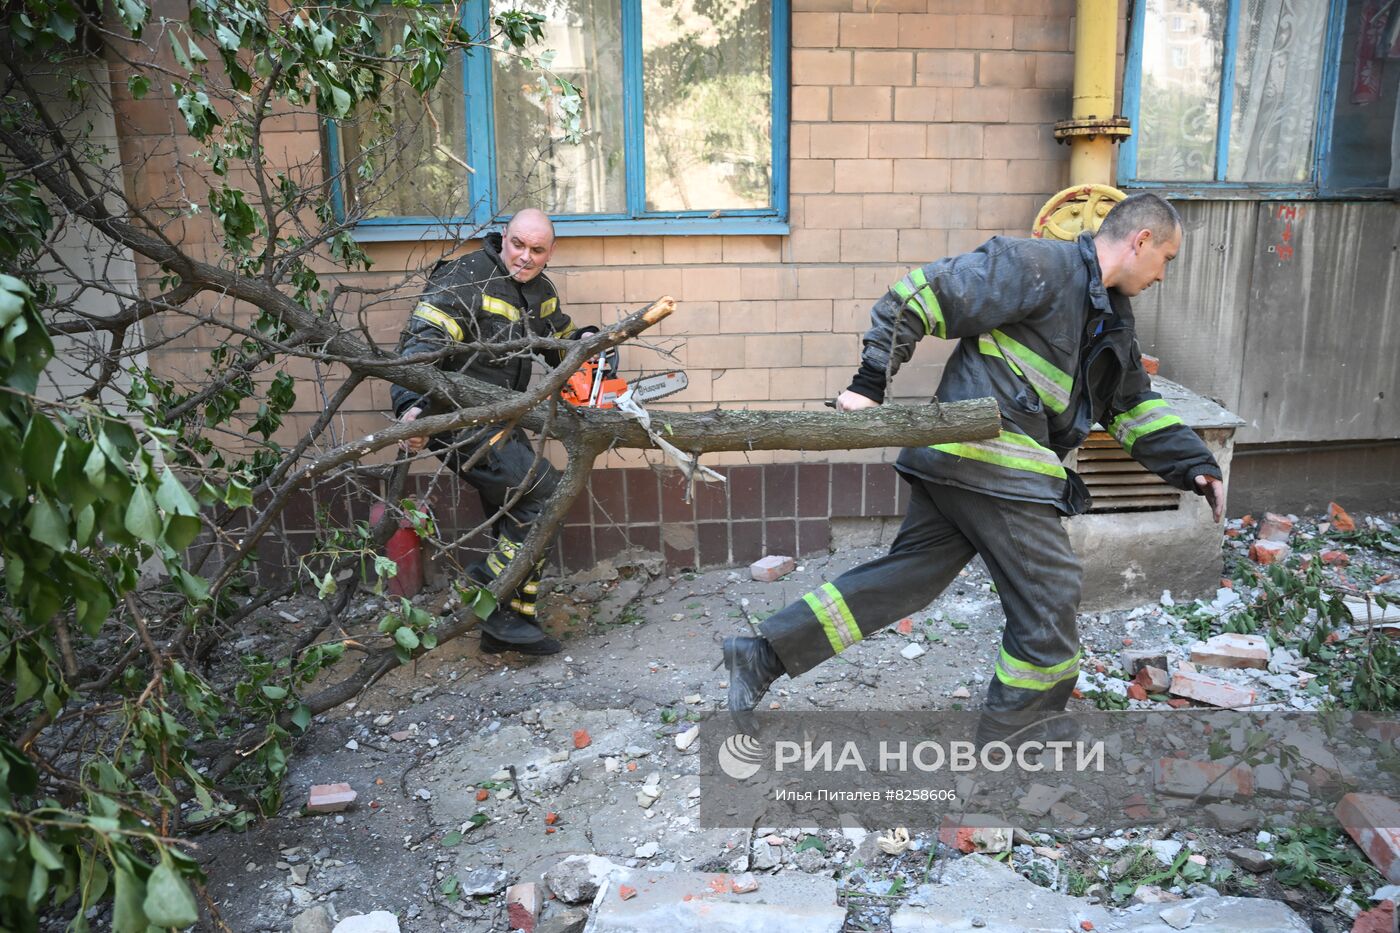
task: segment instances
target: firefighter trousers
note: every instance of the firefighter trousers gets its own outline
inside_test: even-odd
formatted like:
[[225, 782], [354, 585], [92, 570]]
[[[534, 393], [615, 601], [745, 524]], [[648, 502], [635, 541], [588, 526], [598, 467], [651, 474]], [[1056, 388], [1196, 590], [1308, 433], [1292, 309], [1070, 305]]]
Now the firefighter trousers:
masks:
[[[515, 554], [534, 521], [538, 519], [559, 481], [558, 471], [546, 460], [536, 461], [535, 452], [526, 435], [517, 430], [496, 443], [471, 466], [466, 466], [480, 444], [454, 444], [451, 439], [430, 438], [429, 447], [441, 460], [477, 491], [487, 514], [498, 513], [505, 504], [514, 500], [509, 509], [494, 522], [493, 529], [495, 542], [491, 551], [468, 571], [479, 583], [488, 584], [500, 574]], [[481, 624], [481, 629], [502, 641], [523, 644], [541, 641], [546, 635], [535, 621], [535, 601], [545, 560], [542, 556], [526, 580], [514, 593], [507, 608], [504, 604]]]
[[913, 487], [910, 507], [888, 554], [848, 571], [766, 619], [759, 627], [792, 677], [801, 674], [890, 624], [926, 607], [950, 584], [975, 553], [981, 556], [996, 585], [1006, 619], [984, 713], [1063, 711], [1077, 679], [1080, 655], [1076, 619], [1083, 571], [1053, 505], [1000, 498], [953, 486], [933, 483], [901, 474]]

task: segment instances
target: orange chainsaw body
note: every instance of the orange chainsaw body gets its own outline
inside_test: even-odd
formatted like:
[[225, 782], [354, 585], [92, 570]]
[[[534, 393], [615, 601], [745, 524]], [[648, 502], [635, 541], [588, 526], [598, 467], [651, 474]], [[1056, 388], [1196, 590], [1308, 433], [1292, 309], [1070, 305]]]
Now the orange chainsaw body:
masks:
[[606, 409], [615, 407], [615, 400], [628, 390], [628, 382], [606, 368], [600, 378], [598, 373], [599, 361], [596, 357], [583, 364], [569, 379], [561, 391], [562, 398], [570, 404], [582, 407], [594, 407]]

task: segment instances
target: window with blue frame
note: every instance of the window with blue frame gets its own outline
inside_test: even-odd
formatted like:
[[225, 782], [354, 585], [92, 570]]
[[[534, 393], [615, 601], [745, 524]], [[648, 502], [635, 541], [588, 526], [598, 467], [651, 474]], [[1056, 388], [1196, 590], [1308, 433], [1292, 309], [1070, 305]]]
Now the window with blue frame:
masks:
[[1119, 162], [1119, 184], [1136, 187], [1164, 187], [1187, 193], [1299, 197], [1322, 196], [1396, 196], [1400, 183], [1400, 0], [1133, 0], [1123, 104], [1135, 134], [1123, 144]]
[[392, 115], [365, 113], [328, 129], [341, 210], [362, 238], [395, 239], [458, 234], [530, 205], [550, 212], [560, 233], [783, 232], [786, 221], [787, 121], [787, 0], [511, 0], [509, 6], [488, 6], [494, 0], [467, 0], [463, 26], [481, 36], [491, 14], [505, 8], [530, 10], [544, 17], [544, 48], [552, 51], [549, 69], [581, 90], [580, 139], [568, 141], [562, 100], [531, 62], [481, 47], [454, 58], [427, 105], [410, 90], [390, 92]]

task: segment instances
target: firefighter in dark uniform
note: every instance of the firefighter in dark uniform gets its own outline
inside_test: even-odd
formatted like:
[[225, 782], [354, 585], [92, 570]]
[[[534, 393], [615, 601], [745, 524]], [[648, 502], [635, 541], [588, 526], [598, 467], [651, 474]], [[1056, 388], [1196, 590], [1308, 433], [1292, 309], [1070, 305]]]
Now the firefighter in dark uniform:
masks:
[[983, 741], [994, 741], [1064, 708], [1076, 682], [1081, 654], [1076, 625], [1082, 570], [1060, 519], [1088, 508], [1089, 492], [1063, 459], [1083, 442], [1096, 422], [1105, 425], [1129, 454], [1175, 487], [1207, 496], [1217, 523], [1223, 512], [1222, 472], [1202, 440], [1152, 391], [1136, 340], [1130, 299], [1161, 279], [1181, 246], [1182, 226], [1172, 205], [1151, 194], [1138, 194], [1113, 207], [1096, 235], [1085, 232], [1075, 242], [995, 237], [974, 252], [929, 263], [900, 280], [874, 305], [857, 376], [835, 404], [846, 412], [883, 403], [887, 373], [898, 370], [924, 336], [959, 340], [937, 392], [942, 402], [993, 396], [1001, 411], [1002, 429], [994, 439], [904, 449], [895, 466], [912, 488], [910, 509], [888, 554], [838, 577], [763, 621], [762, 636], [726, 638], [723, 657], [730, 671], [729, 706], [742, 728], [750, 728], [749, 713], [778, 676], [801, 674], [885, 626], [929, 605], [975, 554], [982, 556], [997, 587], [1007, 621], [978, 731]]
[[[400, 352], [406, 356], [448, 349], [435, 365], [487, 383], [523, 392], [532, 376], [532, 356], [519, 352], [495, 354], [466, 344], [490, 344], [531, 336], [566, 338], [578, 336], [569, 316], [561, 310], [555, 286], [543, 273], [555, 246], [554, 227], [545, 213], [530, 208], [516, 213], [502, 233], [488, 234], [480, 250], [436, 265], [401, 337]], [[557, 485], [558, 473], [548, 462], [537, 458], [527, 436], [519, 429], [504, 436], [489, 429], [413, 438], [404, 445], [414, 454], [427, 447], [478, 491], [488, 514], [515, 500], [494, 525], [495, 544], [483, 561], [469, 569], [470, 576], [485, 585], [498, 576], [515, 553]], [[489, 654], [510, 651], [539, 655], [558, 653], [560, 641], [546, 635], [535, 619], [535, 603], [544, 561], [543, 557], [516, 593], [481, 623], [481, 649]], [[391, 394], [395, 416], [403, 423], [451, 409], [445, 400], [424, 396], [396, 385]], [[483, 443], [489, 450], [470, 467], [465, 466]], [[545, 354], [547, 361], [557, 366], [560, 354]]]

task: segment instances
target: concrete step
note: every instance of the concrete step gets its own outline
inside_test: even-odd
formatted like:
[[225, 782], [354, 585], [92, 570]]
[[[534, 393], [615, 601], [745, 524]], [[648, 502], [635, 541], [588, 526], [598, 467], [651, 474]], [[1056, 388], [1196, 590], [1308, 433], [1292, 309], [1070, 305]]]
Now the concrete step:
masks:
[[732, 891], [733, 875], [692, 872], [661, 872], [623, 869], [612, 873], [595, 898], [591, 917], [584, 933], [839, 933], [846, 917], [845, 909], [837, 905], [837, 883], [832, 879], [795, 873], [757, 876], [758, 888], [745, 894]]

